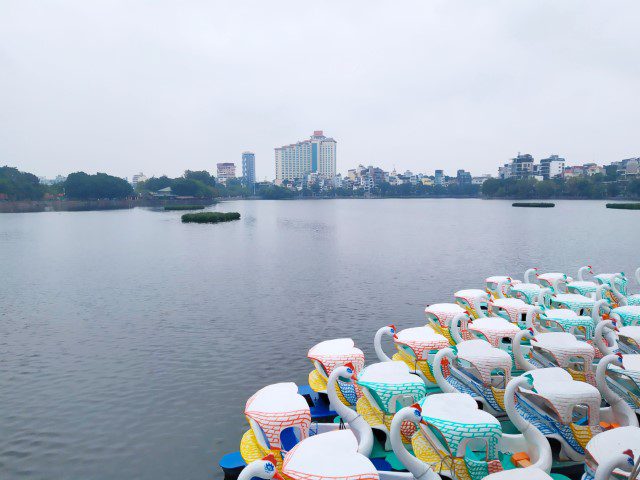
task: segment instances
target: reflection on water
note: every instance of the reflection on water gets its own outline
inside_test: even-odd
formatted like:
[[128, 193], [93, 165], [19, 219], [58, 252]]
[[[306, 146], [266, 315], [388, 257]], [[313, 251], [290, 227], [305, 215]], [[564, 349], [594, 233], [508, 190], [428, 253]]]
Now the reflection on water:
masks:
[[558, 202], [555, 209], [513, 209], [509, 202], [470, 200], [338, 200], [334, 201], [249, 201], [221, 203], [216, 209], [242, 212], [242, 220], [218, 225], [181, 225], [178, 213], [146, 210], [0, 215], [0, 373], [0, 477], [186, 479], [221, 478], [216, 462], [223, 453], [237, 448], [244, 427], [243, 409], [245, 400], [264, 384], [292, 380], [303, 384], [312, 365], [305, 359], [308, 348], [322, 339], [351, 336], [364, 351], [369, 361], [374, 361], [372, 338], [377, 327], [393, 322], [400, 328], [422, 325], [424, 304], [451, 300], [453, 290], [480, 286], [487, 275], [507, 273], [519, 278], [528, 266], [572, 272], [585, 263], [600, 272], [636, 268], [640, 220], [637, 212], [606, 210], [603, 202]]

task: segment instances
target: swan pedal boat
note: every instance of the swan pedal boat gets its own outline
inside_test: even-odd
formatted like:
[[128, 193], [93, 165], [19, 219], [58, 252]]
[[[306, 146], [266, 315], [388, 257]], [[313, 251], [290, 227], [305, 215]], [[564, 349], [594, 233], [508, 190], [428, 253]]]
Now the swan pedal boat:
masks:
[[463, 308], [470, 317], [475, 319], [486, 315], [490, 296], [491, 295], [484, 290], [478, 289], [463, 289], [465, 290], [460, 290], [454, 293], [455, 302], [462, 308]]
[[635, 462], [634, 453], [637, 455], [640, 451], [640, 429], [636, 426], [628, 426], [614, 429], [604, 432], [594, 437], [586, 446], [585, 465], [585, 472], [581, 480], [619, 480], [628, 479]]
[[[340, 338], [321, 342], [312, 347], [308, 352], [307, 357], [314, 363], [314, 368], [309, 375], [309, 385], [313, 391], [323, 395], [324, 399], [327, 394], [327, 385], [328, 379], [332, 372], [336, 367], [343, 366], [349, 363], [353, 364], [357, 373], [364, 367], [365, 359], [364, 353], [359, 348], [355, 347], [354, 341], [350, 338]], [[338, 395], [343, 403], [350, 406], [355, 407], [357, 401], [362, 395], [361, 391], [352, 383], [339, 380], [336, 387]]]
[[[569, 332], [538, 332], [534, 334], [533, 329], [523, 331], [516, 336], [513, 346], [514, 356], [516, 360], [525, 370], [529, 371], [539, 368], [548, 368], [559, 367], [567, 371], [573, 379], [595, 385], [595, 377], [592, 367], [596, 354], [595, 348], [589, 343], [579, 340]], [[530, 345], [527, 359], [526, 348], [522, 343], [522, 339], [530, 339]]]
[[490, 300], [489, 305], [489, 312], [490, 316], [494, 316], [501, 317], [507, 320], [521, 328], [528, 326], [531, 321], [531, 316], [536, 314], [535, 313], [534, 307], [528, 304], [522, 300], [517, 298], [495, 298]]
[[[395, 325], [389, 325], [378, 330], [374, 338], [374, 346], [378, 359], [382, 362], [397, 361], [406, 364], [412, 374], [418, 375], [425, 383], [428, 389], [438, 389], [432, 370], [433, 359], [437, 351], [450, 345], [449, 340], [444, 336], [435, 332], [431, 326], [409, 328], [397, 332]], [[397, 351], [390, 359], [382, 349], [382, 338], [385, 334], [392, 337]]]
[[[552, 478], [536, 476], [529, 477], [528, 473], [550, 472], [552, 464], [551, 449], [548, 442], [534, 426], [524, 423], [519, 424], [525, 433], [505, 434], [497, 419], [485, 411], [479, 409], [475, 400], [465, 393], [444, 393], [428, 396], [418, 404], [401, 410], [394, 419], [392, 426], [392, 438], [393, 448], [398, 458], [416, 478], [423, 478], [431, 469], [448, 477], [469, 480], [479, 480], [485, 478], [517, 479], [522, 478]], [[399, 430], [401, 422], [410, 421], [420, 426], [411, 439], [411, 448], [400, 440]], [[525, 458], [528, 466], [522, 469], [519, 462]], [[510, 470], [511, 474], [496, 475]], [[512, 384], [510, 396], [514, 397]]]
[[465, 310], [457, 304], [453, 303], [439, 303], [429, 305], [425, 308], [425, 312], [427, 323], [435, 332], [442, 335], [448, 339], [451, 345], [454, 345], [455, 343], [451, 336], [450, 327], [451, 322], [456, 316], [465, 312]]
[[566, 275], [566, 274], [559, 272], [549, 272], [547, 273], [537, 274], [536, 277], [541, 287], [545, 288], [549, 288], [554, 293], [559, 293], [557, 288], [558, 282], [564, 282], [566, 283], [573, 282], [573, 278]]
[[453, 393], [465, 393], [482, 404], [483, 409], [498, 417], [505, 417], [504, 402], [504, 393], [506, 385], [511, 377], [512, 358], [506, 351], [495, 347], [485, 340], [479, 339], [462, 341], [457, 346], [444, 349], [437, 354], [434, 360], [434, 375], [442, 392]]
[[[391, 423], [396, 412], [406, 406], [414, 404], [426, 396], [427, 392], [426, 384], [418, 375], [412, 374], [408, 366], [403, 362], [392, 361], [372, 364], [364, 368], [357, 376], [357, 383], [362, 390], [363, 396], [359, 398], [356, 407], [356, 412], [363, 417], [366, 421], [383, 439], [384, 449], [388, 451], [392, 449], [389, 436]], [[410, 428], [404, 432], [407, 439], [412, 432]]]

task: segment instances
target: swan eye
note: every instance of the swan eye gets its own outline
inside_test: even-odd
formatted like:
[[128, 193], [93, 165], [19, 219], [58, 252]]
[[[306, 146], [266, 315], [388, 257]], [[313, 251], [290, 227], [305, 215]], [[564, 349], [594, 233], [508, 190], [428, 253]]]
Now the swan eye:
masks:
[[264, 467], [266, 472], [269, 473], [273, 472], [275, 467], [274, 466], [271, 462], [267, 462]]
[[419, 410], [415, 409], [414, 411], [414, 415], [417, 417], [420, 417], [421, 416], [421, 412]]
[[347, 373], [352, 374], [353, 372], [353, 370], [351, 368], [347, 367]]

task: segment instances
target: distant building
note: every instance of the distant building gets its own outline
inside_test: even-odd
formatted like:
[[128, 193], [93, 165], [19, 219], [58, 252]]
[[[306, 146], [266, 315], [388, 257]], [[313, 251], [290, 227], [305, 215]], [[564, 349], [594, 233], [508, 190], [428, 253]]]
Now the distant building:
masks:
[[246, 151], [242, 153], [242, 172], [243, 180], [247, 186], [252, 186], [255, 184], [255, 153]]
[[327, 179], [333, 179], [336, 174], [336, 147], [337, 143], [334, 139], [324, 136], [323, 131], [319, 130], [314, 132], [310, 139], [298, 142], [297, 143], [275, 148], [275, 159], [276, 181], [291, 180], [301, 178], [310, 173], [316, 173], [321, 177]]
[[444, 175], [443, 170], [435, 170], [435, 175], [434, 182], [436, 186], [443, 186], [444, 184]]
[[476, 185], [481, 185], [487, 180], [493, 177], [490, 176], [492, 175], [487, 174], [483, 174], [485, 175], [474, 177], [472, 177], [472, 179], [471, 184]]
[[534, 173], [534, 158], [529, 154], [517, 154], [519, 155], [512, 160], [512, 176], [521, 179], [530, 176]]
[[471, 173], [466, 171], [462, 169], [461, 169], [457, 171], [456, 179], [457, 183], [459, 186], [472, 184], [472, 178]]
[[236, 168], [234, 163], [217, 163], [217, 176], [218, 180], [222, 183], [226, 183], [227, 180], [235, 178], [236, 176], [235, 170]]
[[429, 177], [424, 176], [420, 179], [423, 186], [432, 186], [434, 185], [434, 181]]
[[141, 172], [140, 173], [133, 175], [132, 179], [131, 184], [134, 190], [135, 190], [138, 184], [139, 183], [147, 181], [147, 177]]
[[557, 155], [551, 155], [550, 157], [540, 160], [539, 174], [545, 179], [549, 179], [563, 177], [565, 165], [565, 159], [560, 157]]

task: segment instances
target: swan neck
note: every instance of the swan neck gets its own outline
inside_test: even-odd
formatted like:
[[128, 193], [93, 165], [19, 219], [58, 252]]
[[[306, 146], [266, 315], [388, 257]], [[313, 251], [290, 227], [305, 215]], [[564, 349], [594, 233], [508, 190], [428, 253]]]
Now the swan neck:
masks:
[[440, 477], [431, 470], [430, 466], [420, 460], [411, 454], [405, 446], [402, 440], [401, 429], [402, 423], [408, 421], [415, 424], [420, 431], [420, 426], [414, 413], [414, 408], [410, 407], [405, 407], [394, 416], [391, 426], [390, 439], [393, 451], [397, 457], [404, 466], [413, 476], [417, 480], [434, 480]]
[[389, 327], [381, 327], [376, 333], [374, 339], [374, 347], [376, 355], [379, 361], [384, 362], [389, 362], [393, 360], [386, 355], [382, 347], [382, 338], [385, 334], [389, 335]]
[[526, 371], [530, 371], [535, 369], [536, 367], [527, 360], [524, 356], [522, 342], [522, 340], [528, 332], [527, 330], [522, 330], [516, 334], [513, 340], [512, 351], [516, 365], [520, 368]]
[[539, 468], [547, 473], [550, 472], [552, 464], [552, 455], [551, 448], [547, 440], [537, 427], [523, 418], [516, 408], [516, 393], [519, 386], [525, 384], [526, 380], [522, 378], [515, 378], [509, 382], [506, 388], [504, 398], [505, 406], [505, 410], [509, 418], [516, 428], [521, 432], [527, 443], [537, 456], [537, 460], [530, 466]]
[[442, 360], [446, 358], [449, 359], [453, 356], [453, 350], [449, 348], [444, 348], [438, 352], [434, 358], [433, 365], [433, 374], [437, 384], [440, 389], [445, 393], [458, 393], [457, 389], [456, 389], [446, 380], [442, 371]]
[[344, 405], [337, 395], [338, 381], [341, 371], [346, 367], [340, 367], [333, 370], [327, 382], [327, 393], [330, 403], [330, 408], [334, 410], [356, 435], [358, 439], [358, 452], [368, 457], [371, 453], [373, 446], [373, 434], [370, 425], [365, 421], [363, 417], [358, 414], [353, 410]]

